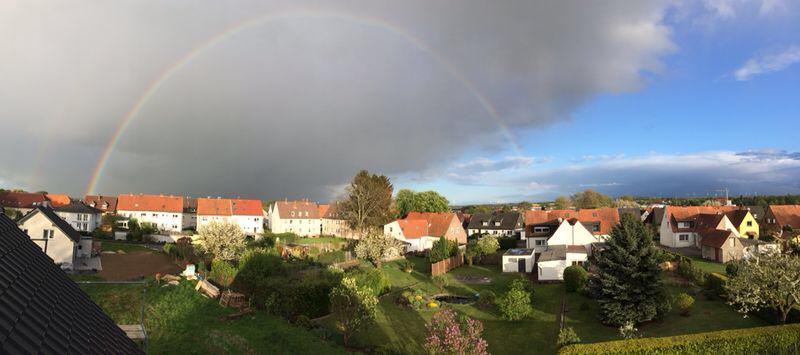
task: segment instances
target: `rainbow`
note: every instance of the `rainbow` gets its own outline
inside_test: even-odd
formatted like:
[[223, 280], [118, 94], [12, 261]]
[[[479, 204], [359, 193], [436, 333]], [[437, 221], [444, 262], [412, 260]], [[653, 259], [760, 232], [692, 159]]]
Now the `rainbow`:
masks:
[[125, 115], [110, 138], [99, 159], [93, 171], [86, 189], [86, 195], [94, 193], [100, 179], [116, 146], [125, 131], [150, 99], [157, 93], [160, 88], [185, 66], [218, 44], [245, 30], [279, 20], [296, 19], [332, 19], [346, 21], [386, 31], [402, 38], [435, 60], [449, 75], [460, 83], [478, 102], [481, 106], [497, 123], [503, 135], [516, 152], [520, 154], [520, 146], [490, 100], [452, 64], [412, 34], [382, 19], [340, 13], [303, 10], [295, 10], [274, 14], [268, 14], [249, 19], [235, 24], [196, 46], [177, 61], [164, 69], [148, 86], [143, 94]]

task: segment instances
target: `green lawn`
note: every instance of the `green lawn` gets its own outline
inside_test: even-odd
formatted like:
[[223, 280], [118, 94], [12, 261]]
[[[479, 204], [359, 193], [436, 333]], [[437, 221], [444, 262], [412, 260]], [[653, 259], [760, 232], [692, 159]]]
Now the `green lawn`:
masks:
[[[235, 320], [222, 320], [221, 317], [233, 311], [219, 307], [218, 300], [205, 298], [193, 290], [193, 282], [183, 281], [180, 285], [163, 287], [152, 285], [147, 289], [145, 308], [145, 323], [149, 338], [147, 352], [153, 354], [203, 354], [207, 353], [318, 354], [335, 354], [344, 352], [339, 346], [320, 340], [319, 337], [303, 328], [296, 327], [279, 318], [260, 312]], [[118, 324], [134, 324], [139, 323], [142, 285], [80, 285]], [[91, 277], [77, 277], [84, 280]]]
[[101, 247], [102, 251], [117, 251], [121, 250], [127, 253], [128, 252], [140, 251], [155, 252], [154, 250], [138, 244], [121, 242], [115, 241], [105, 240], [101, 240]]
[[[761, 319], [752, 317], [745, 318], [720, 299], [709, 300], [695, 288], [690, 288], [670, 284], [666, 287], [673, 296], [683, 292], [689, 293], [695, 300], [690, 316], [681, 316], [675, 307], [664, 320], [641, 325], [638, 328], [643, 337], [660, 337], [714, 331], [718, 330], [755, 327], [769, 325]], [[607, 341], [620, 339], [618, 328], [602, 325], [597, 318], [598, 306], [595, 301], [576, 293], [567, 293], [567, 300], [566, 325], [573, 327], [584, 343]]]
[[[413, 273], [406, 273], [401, 270], [399, 261], [383, 264], [382, 269], [390, 280], [393, 291], [380, 299], [377, 322], [355, 336], [352, 341], [354, 346], [363, 347], [386, 347], [396, 352], [413, 354], [424, 353], [423, 345], [426, 333], [426, 325], [436, 310], [415, 310], [397, 305], [396, 300], [403, 288], [408, 287], [422, 291], [429, 295], [443, 293], [431, 283], [429, 274], [430, 266], [425, 259], [411, 257], [410, 261], [415, 265]], [[560, 304], [561, 285], [535, 285], [536, 301], [534, 305], [535, 311], [531, 318], [523, 321], [511, 322], [502, 320], [496, 310], [484, 310], [472, 305], [449, 305], [454, 309], [473, 318], [484, 323], [484, 336], [489, 344], [489, 351], [496, 354], [519, 353], [535, 349], [539, 352], [552, 353], [556, 351], [554, 339], [557, 333], [556, 317]], [[508, 282], [516, 276], [515, 274], [502, 274], [498, 266], [464, 266], [446, 274], [449, 281], [445, 293], [471, 296], [484, 290], [491, 290], [498, 295], [503, 293]], [[458, 275], [488, 276], [492, 278], [492, 283], [486, 285], [468, 284], [456, 280]], [[324, 326], [334, 329], [333, 319], [328, 318], [323, 321]]]
[[696, 266], [703, 271], [707, 273], [714, 273], [712, 272], [720, 273], [724, 275], [726, 274], [726, 265], [722, 263], [719, 263], [707, 260], [697, 257], [692, 256], [688, 257], [691, 261], [692, 265]]

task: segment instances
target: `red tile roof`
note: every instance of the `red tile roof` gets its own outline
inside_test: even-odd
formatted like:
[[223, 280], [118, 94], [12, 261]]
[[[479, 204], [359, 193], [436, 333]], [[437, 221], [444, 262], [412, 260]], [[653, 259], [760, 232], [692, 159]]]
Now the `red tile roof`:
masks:
[[552, 210], [544, 211], [540, 210], [532, 211], [525, 211], [525, 224], [540, 224], [560, 219], [576, 219], [583, 223], [599, 223], [599, 230], [592, 234], [599, 235], [605, 235], [610, 234], [611, 230], [619, 223], [620, 219], [618, 209], [609, 207], [607, 208], [571, 210]]
[[120, 211], [148, 211], [163, 212], [182, 213], [184, 209], [184, 198], [180, 196], [148, 195], [138, 195], [128, 194], [119, 196], [117, 209]]
[[9, 191], [0, 193], [0, 206], [14, 208], [33, 208], [37, 206], [41, 206], [45, 204], [47, 200], [44, 194], [40, 193], [16, 192]]
[[83, 202], [91, 207], [94, 202], [94, 208], [99, 209], [104, 212], [115, 212], [117, 208], [117, 203], [118, 199], [114, 196], [100, 196], [88, 195], [84, 197]]
[[214, 198], [197, 198], [197, 215], [208, 215], [225, 216], [240, 215], [259, 216], [263, 215], [261, 200], [232, 199]]
[[70, 204], [71, 200], [71, 199], [68, 195], [60, 194], [46, 194], [46, 198], [51, 201], [51, 205], [54, 207], [60, 207], [65, 206]]
[[318, 207], [318, 216], [320, 216], [320, 218], [323, 218], [327, 213], [331, 206], [332, 205], [326, 204], [319, 204]]
[[782, 227], [788, 225], [794, 228], [800, 228], [800, 205], [770, 205], [769, 208], [774, 216], [776, 220], [778, 225]]
[[[665, 214], [670, 221], [670, 226], [673, 232], [686, 231], [693, 231], [697, 230], [698, 224], [697, 225], [698, 219], [701, 215], [719, 215], [736, 210], [739, 207], [733, 206], [690, 206], [686, 207], [676, 206], [666, 206]], [[678, 229], [677, 223], [678, 221], [685, 222], [695, 222], [695, 228], [688, 228]]]
[[428, 233], [428, 224], [426, 220], [422, 219], [402, 219], [397, 221], [406, 239], [415, 239], [420, 238], [426, 236], [430, 236]]

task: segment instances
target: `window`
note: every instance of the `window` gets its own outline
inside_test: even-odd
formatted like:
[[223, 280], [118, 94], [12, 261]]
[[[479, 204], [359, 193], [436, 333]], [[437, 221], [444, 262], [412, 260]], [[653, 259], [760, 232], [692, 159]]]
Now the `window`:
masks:
[[540, 240], [535, 240], [535, 246], [544, 246], [545, 244], [545, 240], [539, 239]]
[[596, 212], [593, 212], [592, 215], [592, 217], [597, 217], [598, 216]]
[[295, 214], [293, 210], [291, 213], [292, 218], [293, 217], [294, 217]]
[[78, 245], [78, 249], [81, 250], [82, 250], [82, 245]]
[[747, 221], [746, 225], [749, 227], [752, 227], [753, 225], [752, 221]]
[[495, 226], [500, 226], [501, 222], [500, 221], [496, 221], [495, 224]]
[[688, 241], [689, 239], [689, 235], [687, 234], [680, 234], [679, 237], [679, 241]]
[[592, 226], [592, 231], [595, 232], [599, 232], [600, 230], [599, 225], [596, 224]]
[[734, 247], [735, 245], [735, 240], [731, 238], [730, 241], [730, 247]]
[[534, 227], [534, 233], [546, 233], [550, 231], [550, 228], [548, 227], [543, 227], [539, 226], [541, 227]]
[[488, 221], [483, 221], [482, 224], [484, 226], [488, 226]]
[[44, 229], [43, 232], [43, 238], [48, 238], [52, 239], [54, 236], [54, 230], [46, 229]]

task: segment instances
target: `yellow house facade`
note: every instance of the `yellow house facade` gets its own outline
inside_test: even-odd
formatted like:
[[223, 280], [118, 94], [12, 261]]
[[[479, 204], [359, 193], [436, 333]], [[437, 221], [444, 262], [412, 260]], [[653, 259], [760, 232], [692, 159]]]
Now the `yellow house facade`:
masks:
[[739, 234], [742, 238], [759, 239], [759, 224], [749, 210], [737, 210], [726, 213], [726, 214], [733, 225], [737, 228]]

